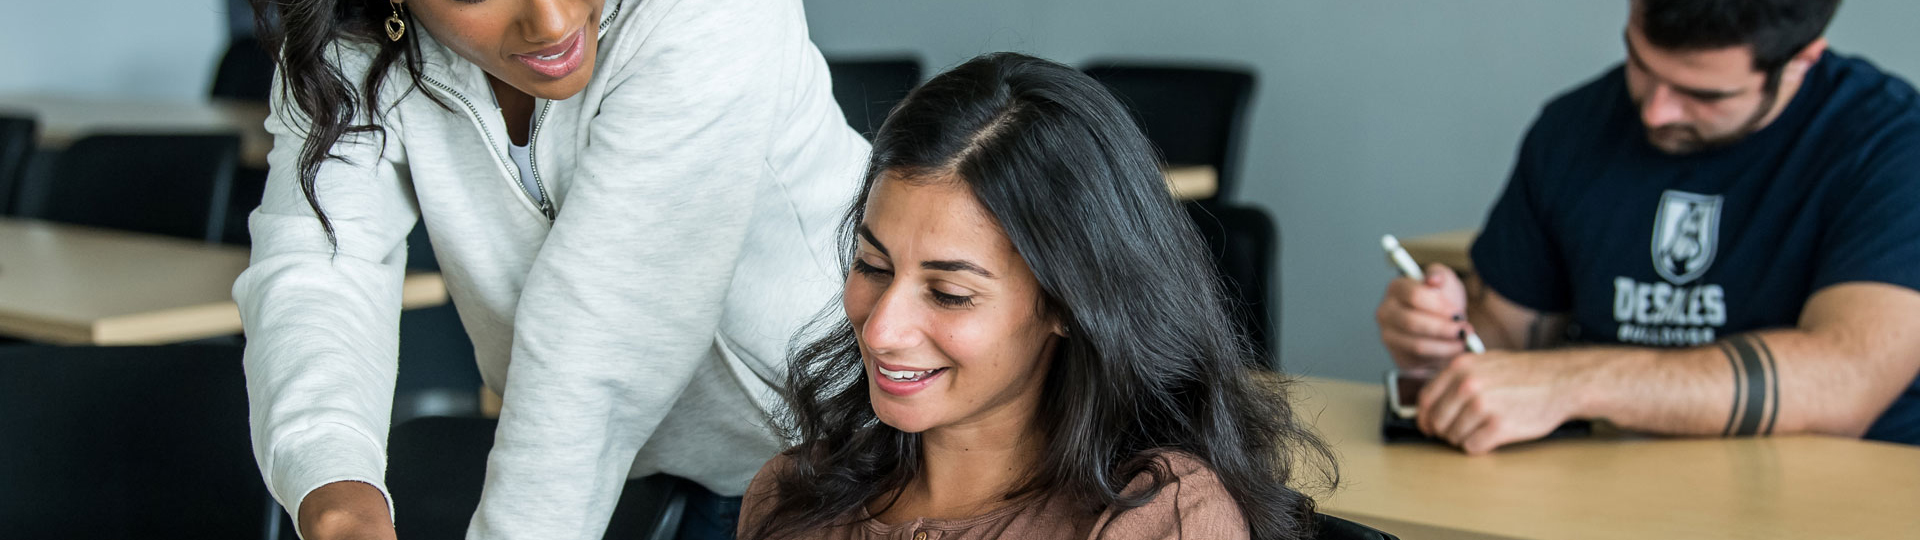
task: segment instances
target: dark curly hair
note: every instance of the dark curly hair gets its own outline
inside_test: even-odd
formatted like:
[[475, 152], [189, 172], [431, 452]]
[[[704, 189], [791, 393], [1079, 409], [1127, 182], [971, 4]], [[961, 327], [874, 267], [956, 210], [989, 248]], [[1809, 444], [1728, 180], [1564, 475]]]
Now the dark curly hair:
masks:
[[[896, 107], [876, 134], [864, 187], [842, 226], [843, 272], [854, 256], [853, 228], [863, 221], [867, 194], [885, 171], [908, 177], [957, 176], [995, 218], [1042, 287], [1046, 312], [1060, 318], [1066, 330], [1044, 382], [1039, 426], [1049, 439], [1033, 477], [1006, 497], [1043, 494], [1083, 503], [1088, 513], [1142, 506], [1172, 480], [1151, 456], [1167, 450], [1188, 453], [1210, 467], [1238, 503], [1256, 540], [1309, 538], [1314, 504], [1297, 486], [1296, 466], [1316, 469], [1326, 489], [1338, 481], [1331, 453], [1314, 432], [1295, 417], [1285, 396], [1286, 386], [1252, 373], [1254, 351], [1235, 328], [1199, 234], [1166, 190], [1153, 148], [1124, 108], [1100, 83], [1067, 66], [1020, 54], [998, 53], [976, 58], [926, 82]], [[783, 396], [787, 407], [773, 421], [796, 446], [785, 454], [794, 463], [770, 481], [778, 494], [764, 519], [743, 524], [746, 539], [776, 539], [851, 522], [863, 505], [898, 492], [921, 472], [920, 437], [880, 423], [871, 406], [858, 344], [846, 317], [824, 317], [805, 335], [820, 336], [794, 352]], [[1121, 491], [1142, 473], [1157, 479], [1152, 490], [1131, 497]]]
[[[425, 89], [422, 77], [422, 54], [413, 23], [397, 42], [385, 36], [385, 20], [394, 14], [394, 7], [384, 0], [249, 0], [255, 14], [256, 31], [264, 48], [273, 54], [281, 82], [279, 99], [292, 104], [309, 121], [307, 137], [299, 154], [296, 171], [303, 194], [316, 214], [330, 242], [336, 243], [333, 225], [321, 209], [315, 183], [319, 167], [326, 159], [340, 159], [331, 149], [347, 133], [387, 133], [376, 123], [355, 123], [360, 119], [378, 117], [381, 111], [375, 110], [380, 93], [393, 66], [400, 65], [411, 90], [419, 91], [439, 105], [450, 110], [450, 106]], [[330, 51], [338, 43], [370, 44], [377, 49], [366, 72], [356, 82], [342, 69]]]

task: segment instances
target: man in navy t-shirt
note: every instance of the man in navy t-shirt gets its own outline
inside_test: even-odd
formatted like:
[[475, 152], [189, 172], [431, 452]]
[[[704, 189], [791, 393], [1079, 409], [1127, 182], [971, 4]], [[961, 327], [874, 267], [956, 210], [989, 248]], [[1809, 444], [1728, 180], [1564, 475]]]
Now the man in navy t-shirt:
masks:
[[[1920, 97], [1910, 85], [1861, 59], [1827, 52], [1823, 32], [1838, 0], [1635, 0], [1625, 34], [1627, 62], [1547, 104], [1523, 143], [1512, 177], [1471, 250], [1476, 272], [1465, 282], [1436, 264], [1425, 283], [1402, 278], [1391, 284], [1377, 314], [1383, 339], [1401, 369], [1440, 371], [1419, 397], [1420, 429], [1474, 453], [1543, 436], [1569, 418], [1603, 418], [1625, 429], [1658, 433], [1726, 436], [1817, 433], [1920, 444], [1920, 150]], [[1462, 337], [1474, 330], [1494, 349], [1483, 355], [1463, 354]]]

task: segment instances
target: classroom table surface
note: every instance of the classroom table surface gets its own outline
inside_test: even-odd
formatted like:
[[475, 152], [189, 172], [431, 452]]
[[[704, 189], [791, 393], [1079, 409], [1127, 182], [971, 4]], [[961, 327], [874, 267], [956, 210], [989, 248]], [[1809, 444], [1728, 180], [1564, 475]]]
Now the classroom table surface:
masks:
[[42, 149], [59, 150], [86, 136], [100, 134], [147, 134], [234, 133], [242, 138], [241, 163], [253, 168], [265, 168], [267, 154], [273, 143], [264, 126], [269, 111], [265, 103], [213, 99], [181, 100], [90, 97], [39, 93], [0, 94], [0, 114], [34, 117], [38, 123], [37, 145]]
[[[138, 233], [84, 227], [16, 218], [0, 218], [0, 335], [59, 344], [122, 345], [173, 343], [240, 333], [242, 329], [238, 308], [231, 298], [231, 285], [248, 264], [248, 249]], [[437, 272], [408, 273], [402, 292], [403, 307], [414, 308], [441, 305], [448, 301], [444, 283]]]
[[1920, 538], [1920, 447], [1825, 436], [1785, 436], [1765, 438], [1670, 438], [1611, 433], [1588, 438], [1542, 441], [1503, 448], [1484, 456], [1469, 456], [1443, 444], [1382, 442], [1379, 429], [1384, 399], [1383, 385], [1304, 377], [1292, 386], [1296, 412], [1315, 426], [1338, 454], [1341, 485], [1329, 498], [1321, 494], [1319, 510], [1393, 532], [1404, 538], [1642, 539], [1651, 538], [1730, 539], [1847, 538]]

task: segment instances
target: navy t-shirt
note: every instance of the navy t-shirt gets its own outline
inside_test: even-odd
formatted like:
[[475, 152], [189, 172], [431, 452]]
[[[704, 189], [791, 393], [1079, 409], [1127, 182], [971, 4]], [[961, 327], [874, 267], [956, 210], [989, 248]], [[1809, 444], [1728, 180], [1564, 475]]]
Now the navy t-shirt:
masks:
[[[1550, 102], [1527, 134], [1508, 184], [1471, 251], [1476, 273], [1495, 291], [1524, 307], [1571, 316], [1570, 341], [1672, 347], [1701, 345], [1749, 331], [1795, 326], [1806, 301], [1821, 288], [1845, 282], [1880, 282], [1920, 290], [1920, 97], [1910, 85], [1861, 59], [1827, 53], [1813, 67], [1784, 112], [1766, 127], [1731, 145], [1680, 156], [1665, 154], [1649, 143], [1620, 66]], [[1920, 444], [1920, 379], [1868, 431], [1868, 438]]]

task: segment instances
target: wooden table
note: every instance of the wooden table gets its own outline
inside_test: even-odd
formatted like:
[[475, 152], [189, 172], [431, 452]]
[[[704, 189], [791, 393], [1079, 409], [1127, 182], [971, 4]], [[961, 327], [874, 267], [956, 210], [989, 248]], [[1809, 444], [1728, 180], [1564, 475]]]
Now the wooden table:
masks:
[[1819, 436], [1729, 439], [1674, 439], [1622, 436], [1539, 442], [1504, 448], [1486, 456], [1468, 456], [1444, 445], [1416, 443], [1382, 444], [1379, 433], [1383, 386], [1304, 377], [1294, 388], [1298, 412], [1314, 424], [1338, 452], [1343, 485], [1332, 496], [1319, 498], [1321, 511], [1372, 525], [1405, 538], [1643, 539], [1920, 538], [1920, 447]]
[[88, 135], [105, 134], [178, 133], [234, 133], [241, 137], [241, 164], [264, 169], [272, 141], [264, 126], [269, 111], [264, 103], [218, 100], [137, 100], [77, 97], [51, 94], [0, 94], [0, 114], [34, 117], [38, 123], [37, 145], [43, 149], [59, 150]]
[[[231, 298], [232, 283], [248, 264], [247, 249], [136, 233], [98, 229], [11, 218], [0, 218], [0, 335], [61, 344], [121, 345], [173, 343], [240, 333], [242, 329], [238, 308]], [[412, 308], [442, 305], [448, 301], [444, 283], [438, 273], [415, 273], [407, 275], [402, 294], [403, 307]]]
[[1473, 266], [1469, 252], [1472, 244], [1479, 234], [1479, 228], [1471, 228], [1400, 239], [1402, 247], [1421, 265], [1437, 262], [1459, 271], [1471, 271]]

